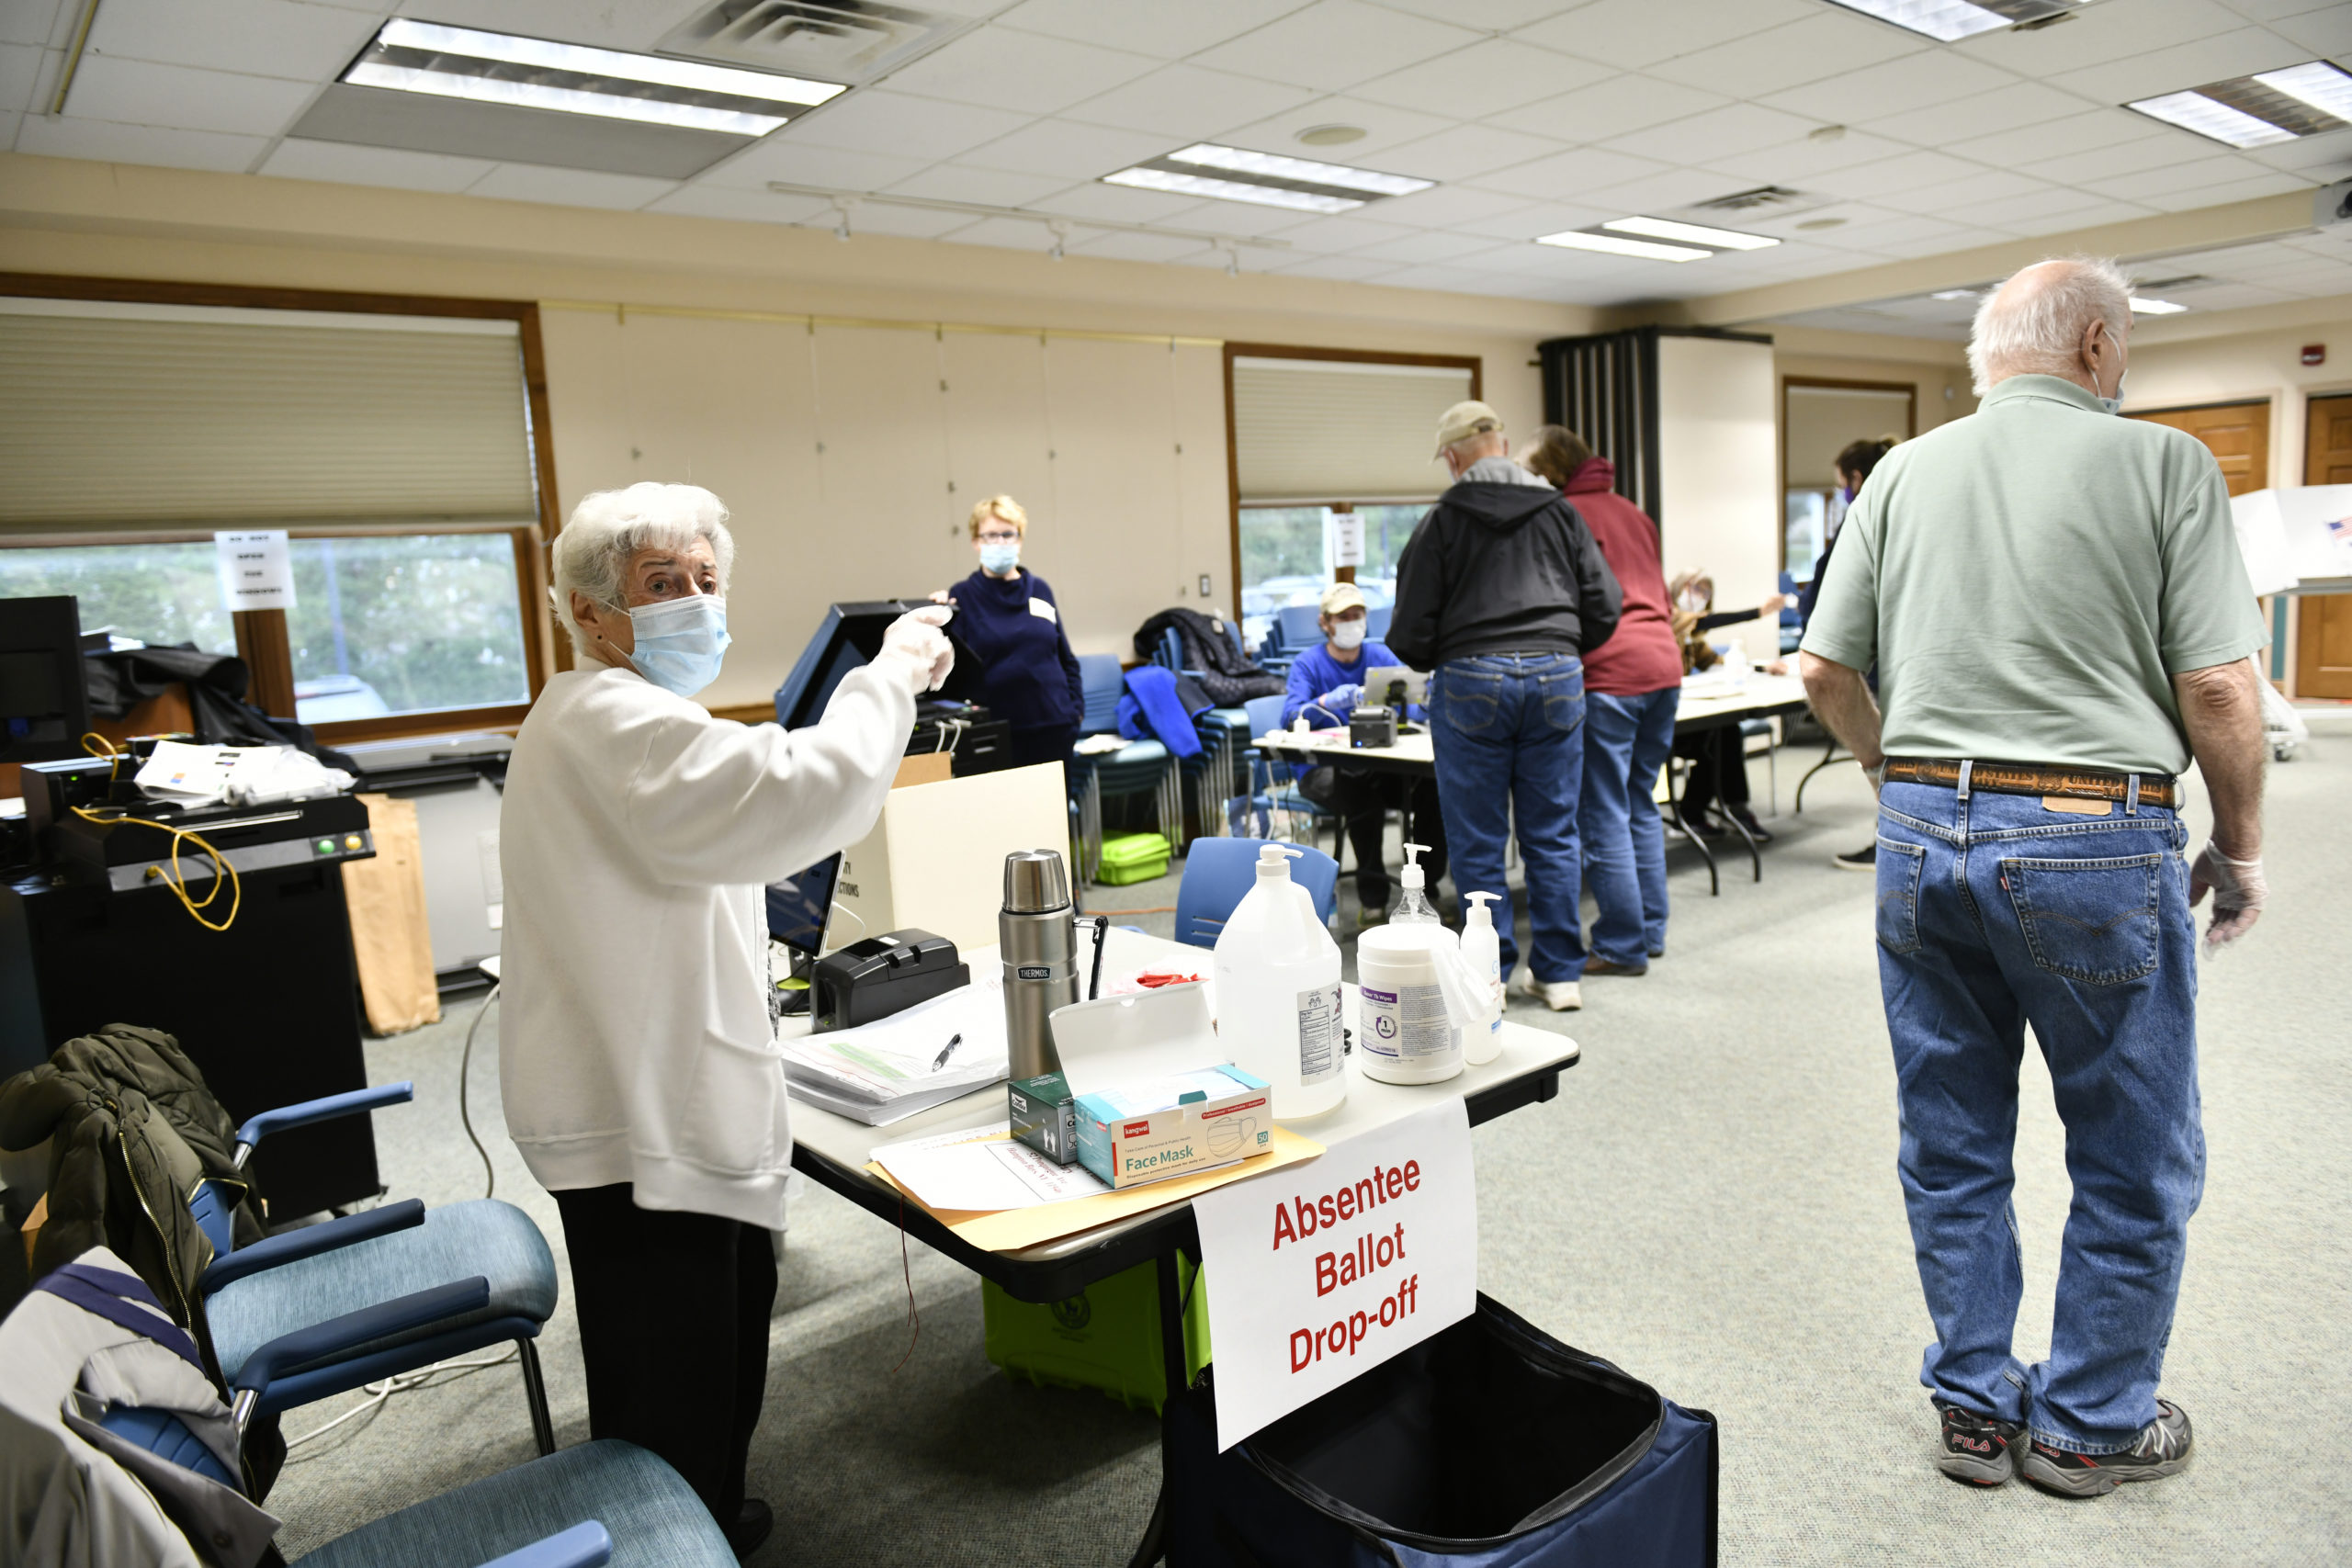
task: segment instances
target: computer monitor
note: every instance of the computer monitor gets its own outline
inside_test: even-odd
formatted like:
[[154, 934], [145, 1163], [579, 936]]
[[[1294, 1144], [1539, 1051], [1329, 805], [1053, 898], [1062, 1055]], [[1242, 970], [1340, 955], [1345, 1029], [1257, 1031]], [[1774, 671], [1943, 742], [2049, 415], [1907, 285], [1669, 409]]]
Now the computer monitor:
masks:
[[[879, 652], [887, 629], [901, 614], [928, 605], [927, 599], [840, 603], [830, 605], [816, 632], [775, 695], [776, 721], [786, 728], [798, 728], [817, 722], [842, 677], [869, 662]], [[958, 639], [956, 624], [951, 620], [945, 633], [956, 649], [956, 661], [936, 695], [951, 701], [981, 701], [978, 661]]]
[[51, 761], [82, 755], [81, 739], [89, 729], [88, 700], [80, 644], [77, 599], [70, 595], [0, 599], [0, 764]]
[[771, 938], [813, 960], [820, 954], [842, 856], [837, 853], [795, 875], [768, 886], [765, 892], [768, 928]]

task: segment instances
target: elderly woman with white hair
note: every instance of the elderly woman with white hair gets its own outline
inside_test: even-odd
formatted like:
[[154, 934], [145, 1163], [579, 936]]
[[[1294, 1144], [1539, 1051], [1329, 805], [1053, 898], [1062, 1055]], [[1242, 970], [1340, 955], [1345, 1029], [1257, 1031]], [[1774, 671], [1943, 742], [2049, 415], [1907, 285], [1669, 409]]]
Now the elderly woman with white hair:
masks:
[[785, 1083], [773, 1026], [763, 888], [861, 838], [877, 818], [912, 727], [915, 695], [943, 680], [953, 662], [943, 606], [901, 617], [871, 664], [843, 679], [817, 725], [796, 731], [718, 719], [691, 698], [717, 677], [728, 643], [724, 593], [735, 550], [719, 498], [697, 487], [648, 482], [585, 497], [553, 544], [554, 603], [578, 653], [578, 667], [549, 681], [519, 731], [506, 780], [501, 828], [504, 906], [501, 1072], [507, 1126], [534, 1176], [556, 1196], [570, 1257], [594, 1438], [625, 1438], [662, 1456], [693, 1485], [740, 1554], [772, 1527], [768, 1506], [744, 1495], [748, 1447], [762, 1407], [775, 1272], [770, 1233], [783, 1228], [791, 1150]]

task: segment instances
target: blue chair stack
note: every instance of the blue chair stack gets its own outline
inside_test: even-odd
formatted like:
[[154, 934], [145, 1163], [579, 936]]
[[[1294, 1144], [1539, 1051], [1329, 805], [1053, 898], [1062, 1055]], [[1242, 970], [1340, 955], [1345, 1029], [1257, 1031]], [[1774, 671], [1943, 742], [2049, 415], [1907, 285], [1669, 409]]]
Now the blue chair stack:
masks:
[[[1333, 824], [1335, 835], [1334, 865], [1345, 837], [1339, 816], [1313, 803], [1297, 791], [1289, 762], [1268, 757], [1252, 747], [1246, 754], [1250, 773], [1250, 793], [1243, 804], [1260, 818], [1261, 838], [1268, 832], [1267, 819], [1273, 809], [1290, 813], [1295, 820], [1304, 818], [1317, 831], [1327, 822]], [[1247, 733], [1252, 738], [1279, 730], [1284, 697], [1273, 695], [1248, 700], [1245, 710], [1249, 720]]]
[[[1197, 842], [1188, 856], [1179, 891], [1176, 921], [1176, 940], [1195, 947], [1213, 948], [1227, 919], [1253, 885], [1263, 840], [1220, 839]], [[1307, 891], [1318, 916], [1328, 927], [1336, 908], [1337, 861], [1313, 848], [1285, 844], [1297, 852], [1289, 867], [1290, 878]]]
[[[1159, 740], [1133, 740], [1116, 751], [1073, 755], [1069, 772], [1079, 811], [1080, 876], [1092, 882], [1100, 871], [1103, 840], [1102, 803], [1105, 795], [1115, 798], [1152, 794], [1160, 828], [1173, 848], [1179, 841], [1181, 816], [1175, 760]], [[1079, 656], [1085, 697], [1082, 736], [1117, 734], [1117, 705], [1125, 687], [1120, 660], [1110, 654], [1082, 654]]]
[[[1194, 727], [1203, 743], [1203, 754], [1198, 760], [1183, 764], [1184, 776], [1197, 784], [1203, 832], [1236, 831], [1240, 812], [1237, 792], [1247, 787], [1245, 755], [1251, 730], [1245, 709], [1218, 707], [1195, 716]], [[1176, 673], [1200, 677], [1203, 672], [1184, 666], [1182, 639], [1174, 627], [1165, 628], [1153, 661]], [[1238, 621], [1225, 621], [1226, 635], [1236, 654], [1247, 658]], [[1213, 801], [1223, 808], [1214, 814], [1210, 809]]]

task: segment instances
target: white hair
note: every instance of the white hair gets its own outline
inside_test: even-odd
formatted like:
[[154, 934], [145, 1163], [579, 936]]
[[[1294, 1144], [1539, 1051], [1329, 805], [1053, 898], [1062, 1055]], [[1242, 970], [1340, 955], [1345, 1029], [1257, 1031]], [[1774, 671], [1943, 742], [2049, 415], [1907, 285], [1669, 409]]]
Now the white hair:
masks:
[[2021, 270], [1984, 295], [1976, 311], [1967, 353], [1977, 396], [1983, 396], [2006, 377], [2028, 372], [2068, 376], [2077, 369], [2082, 335], [2094, 320], [2104, 320], [2110, 336], [2120, 344], [2130, 330], [2132, 281], [2112, 260], [2085, 256], [2049, 259]]
[[631, 556], [647, 547], [687, 548], [697, 537], [708, 541], [715, 556], [720, 594], [725, 593], [734, 550], [726, 507], [713, 492], [696, 486], [643, 481], [623, 489], [593, 492], [580, 502], [552, 544], [552, 594], [557, 615], [571, 637], [576, 650], [585, 657], [590, 640], [573, 616], [570, 596], [576, 591], [599, 606], [625, 607], [624, 574]]

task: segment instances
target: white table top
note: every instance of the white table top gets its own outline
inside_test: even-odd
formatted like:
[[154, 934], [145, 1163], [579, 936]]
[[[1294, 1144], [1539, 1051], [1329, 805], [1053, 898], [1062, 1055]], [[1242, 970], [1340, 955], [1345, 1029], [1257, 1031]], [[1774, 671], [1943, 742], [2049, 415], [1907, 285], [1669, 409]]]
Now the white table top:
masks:
[[[1402, 1086], [1376, 1082], [1360, 1072], [1358, 1054], [1345, 1058], [1348, 1096], [1340, 1107], [1319, 1117], [1282, 1123], [1327, 1146], [1402, 1119], [1446, 1098], [1462, 1098], [1530, 1073], [1573, 1065], [1581, 1053], [1574, 1039], [1507, 1021], [1502, 1025], [1502, 1051], [1497, 1059], [1437, 1085]], [[1004, 1088], [1001, 1081], [887, 1126], [874, 1127], [797, 1100], [790, 1110], [795, 1144], [889, 1190], [887, 1183], [863, 1170], [876, 1146], [1001, 1122], [1008, 1116]], [[1173, 963], [1207, 975], [1212, 952], [1114, 928], [1105, 953], [1105, 977], [1150, 964]], [[1138, 1223], [1148, 1213], [1015, 1253], [1022, 1258], [1046, 1258], [1088, 1244], [1116, 1226]], [[1356, 1024], [1356, 987], [1343, 985], [1343, 1011], [1351, 1027]], [[808, 1032], [806, 1016], [784, 1021], [778, 1032], [786, 1037]]]

